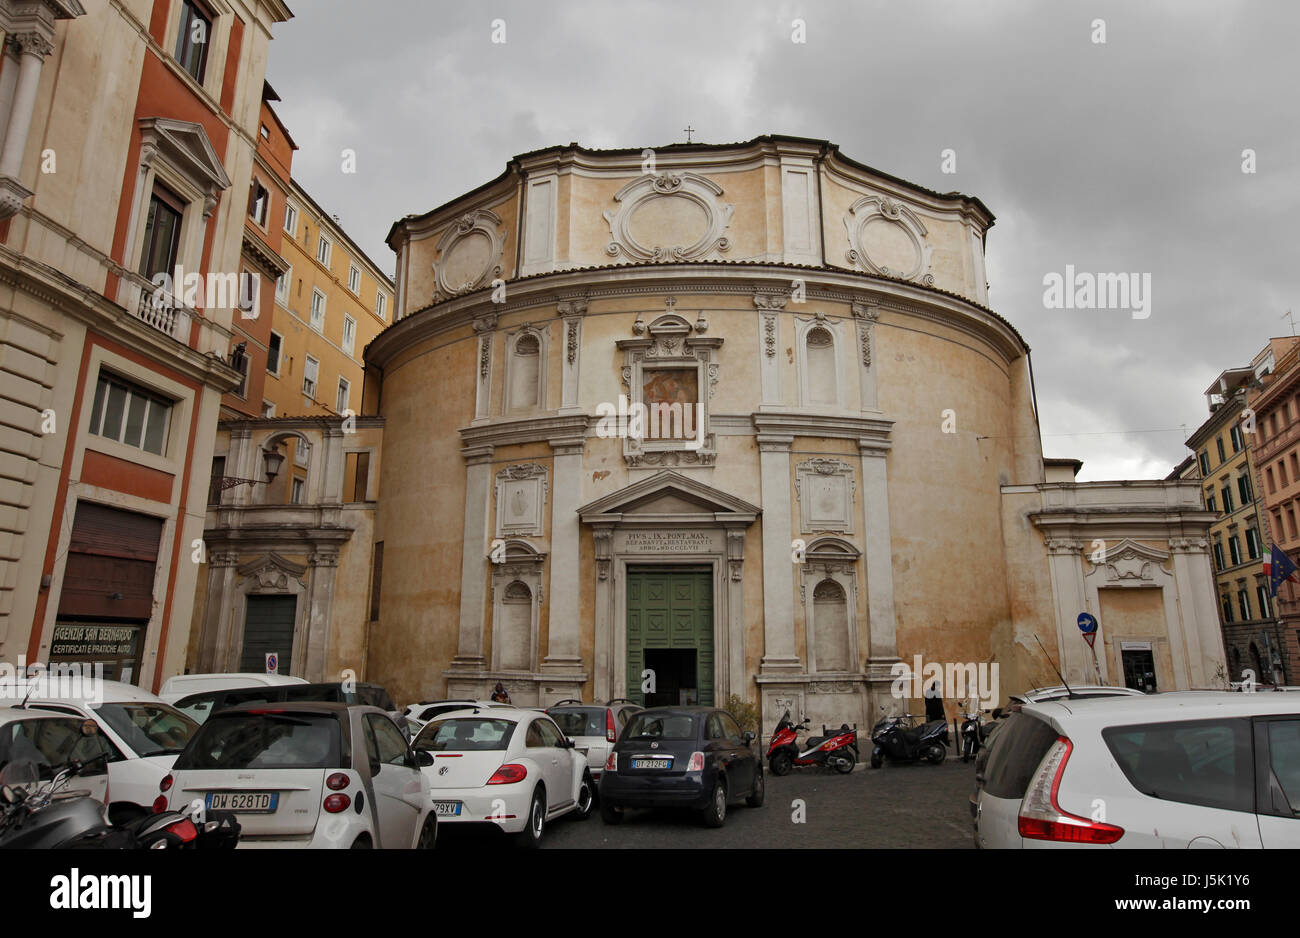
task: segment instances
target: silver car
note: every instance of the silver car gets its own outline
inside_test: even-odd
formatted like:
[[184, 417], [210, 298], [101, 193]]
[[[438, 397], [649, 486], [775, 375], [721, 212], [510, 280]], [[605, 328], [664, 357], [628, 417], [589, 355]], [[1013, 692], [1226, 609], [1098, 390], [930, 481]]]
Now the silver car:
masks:
[[606, 763], [609, 754], [631, 715], [645, 708], [625, 698], [616, 698], [603, 704], [585, 704], [577, 700], [563, 700], [547, 709], [548, 713], [568, 738], [572, 740], [579, 750], [586, 749], [588, 767], [593, 780], [598, 781]]

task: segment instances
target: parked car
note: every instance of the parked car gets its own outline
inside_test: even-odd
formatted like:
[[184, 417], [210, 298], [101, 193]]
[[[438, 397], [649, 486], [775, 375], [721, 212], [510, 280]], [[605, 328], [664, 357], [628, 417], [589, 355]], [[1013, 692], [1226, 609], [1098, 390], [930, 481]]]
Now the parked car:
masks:
[[602, 820], [610, 824], [621, 823], [626, 808], [676, 807], [698, 809], [706, 826], [720, 827], [724, 824], [728, 805], [743, 798], [750, 807], [762, 806], [765, 792], [763, 765], [752, 744], [756, 734], [742, 731], [728, 712], [710, 707], [656, 707], [633, 713], [609, 755], [599, 785]]
[[423, 770], [432, 791], [433, 807], [441, 823], [494, 825], [514, 836], [519, 847], [536, 847], [541, 840], [547, 823], [566, 814], [585, 820], [592, 809], [595, 787], [586, 766], [586, 756], [569, 741], [547, 714], [531, 709], [476, 707], [439, 714], [419, 732], [412, 746], [416, 752], [429, 758]]
[[603, 705], [582, 703], [576, 700], [563, 700], [546, 710], [562, 731], [580, 749], [586, 749], [588, 770], [597, 784], [608, 756], [630, 716], [644, 708], [625, 698], [616, 698]]
[[304, 678], [285, 675], [249, 672], [247, 673], [213, 673], [176, 675], [167, 679], [160, 688], [158, 696], [167, 702], [172, 704], [184, 697], [200, 693], [235, 688], [245, 688], [257, 686], [270, 686], [307, 683]]
[[466, 699], [425, 701], [407, 706], [403, 713], [413, 736], [436, 716], [453, 710], [477, 707], [482, 708], [512, 708], [513, 705], [489, 701]]
[[1026, 704], [1010, 716], [991, 752], [974, 819], [976, 842], [981, 847], [1113, 846], [1120, 847], [1300, 847], [1300, 701], [1289, 695], [1218, 692], [1185, 692]]
[[[111, 751], [107, 765], [110, 796], [109, 821], [118, 826], [148, 813], [158, 791], [158, 785], [198, 727], [197, 723], [153, 694], [135, 685], [105, 680], [97, 682], [94, 702], [87, 698], [59, 698], [46, 695], [55, 690], [48, 681], [39, 681], [27, 701], [29, 706], [95, 721], [104, 742]], [[0, 701], [0, 706], [12, 705], [17, 701]]]
[[1036, 703], [1067, 698], [1085, 698], [1125, 696], [1146, 696], [1144, 691], [1131, 688], [1100, 685], [1081, 685], [1075, 686], [1055, 685], [1042, 688], [1034, 688], [1017, 695], [1009, 695], [1009, 701], [1013, 704]]
[[972, 818], [976, 814], [980, 789], [984, 782], [988, 761], [999, 731], [1006, 723], [1008, 718], [1029, 702], [1043, 702], [1068, 698], [1085, 699], [1116, 697], [1146, 696], [1144, 692], [1131, 688], [1100, 685], [1084, 685], [1074, 686], [1057, 685], [1048, 687], [1032, 689], [1017, 695], [1009, 695], [1009, 705], [1004, 708], [998, 708], [993, 711], [994, 721], [987, 731], [984, 743], [975, 756], [975, 785], [969, 800], [969, 808]]
[[429, 787], [420, 768], [420, 761], [387, 713], [375, 707], [327, 701], [243, 705], [216, 711], [198, 730], [161, 784], [154, 810], [183, 810], [198, 798], [206, 810], [233, 810], [242, 828], [239, 847], [376, 848], [432, 848], [437, 838], [437, 820], [432, 811]]
[[109, 782], [105, 764], [111, 753], [101, 734], [85, 729], [86, 719], [29, 707], [0, 707], [0, 773], [12, 763], [34, 763], [39, 781], [50, 781], [73, 761], [87, 763], [67, 791], [85, 793], [101, 803], [107, 804]]
[[407, 736], [405, 715], [399, 712], [388, 693], [382, 686], [368, 683], [351, 683], [331, 682], [310, 684], [303, 680], [286, 684], [264, 685], [214, 690], [189, 695], [176, 701], [175, 707], [199, 723], [203, 723], [214, 711], [244, 704], [313, 701], [327, 701], [374, 706], [387, 713]]

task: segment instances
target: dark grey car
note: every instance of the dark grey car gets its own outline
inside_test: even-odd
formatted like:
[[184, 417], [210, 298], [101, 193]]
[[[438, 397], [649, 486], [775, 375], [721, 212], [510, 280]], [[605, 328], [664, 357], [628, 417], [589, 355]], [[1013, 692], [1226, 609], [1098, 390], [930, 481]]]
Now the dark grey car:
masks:
[[719, 827], [724, 823], [728, 805], [742, 799], [751, 807], [761, 807], [766, 789], [762, 761], [753, 748], [754, 733], [741, 731], [735, 719], [724, 710], [706, 707], [656, 707], [632, 715], [609, 756], [599, 783], [602, 820], [613, 825], [621, 822], [626, 808], [677, 807], [698, 810], [706, 826]]

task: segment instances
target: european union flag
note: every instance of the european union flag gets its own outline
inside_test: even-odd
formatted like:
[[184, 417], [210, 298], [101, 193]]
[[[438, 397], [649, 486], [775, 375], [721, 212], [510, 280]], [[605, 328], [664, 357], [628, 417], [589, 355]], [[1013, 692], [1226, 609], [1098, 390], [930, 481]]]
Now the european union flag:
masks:
[[1272, 594], [1275, 598], [1279, 588], [1282, 583], [1289, 579], [1300, 570], [1290, 558], [1285, 551], [1275, 544], [1272, 546], [1270, 562], [1266, 571], [1270, 577]]

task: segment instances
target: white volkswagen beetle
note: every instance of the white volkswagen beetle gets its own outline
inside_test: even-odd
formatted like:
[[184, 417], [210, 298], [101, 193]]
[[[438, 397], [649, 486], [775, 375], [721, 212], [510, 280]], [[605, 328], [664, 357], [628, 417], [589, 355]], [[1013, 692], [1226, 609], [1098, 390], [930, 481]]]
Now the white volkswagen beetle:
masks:
[[540, 842], [547, 821], [569, 813], [581, 821], [590, 815], [595, 790], [587, 766], [586, 754], [576, 748], [545, 712], [515, 708], [483, 707], [441, 713], [425, 725], [412, 744], [415, 751], [432, 755], [432, 764], [421, 767], [430, 784], [434, 811], [440, 824], [494, 824], [516, 836], [519, 846], [534, 847]]

